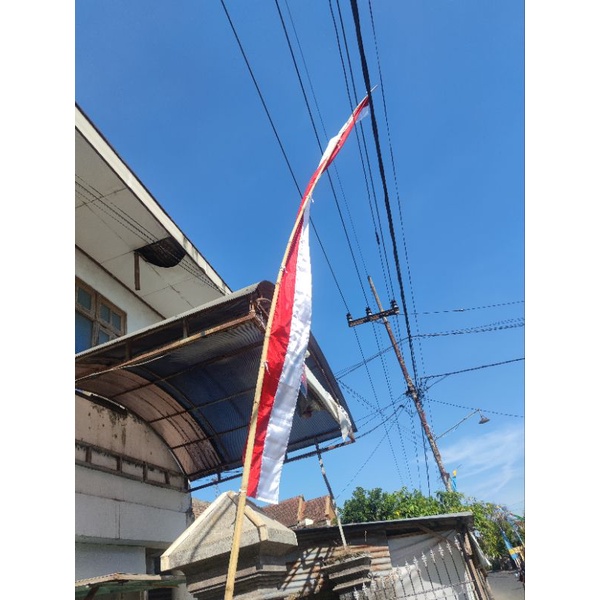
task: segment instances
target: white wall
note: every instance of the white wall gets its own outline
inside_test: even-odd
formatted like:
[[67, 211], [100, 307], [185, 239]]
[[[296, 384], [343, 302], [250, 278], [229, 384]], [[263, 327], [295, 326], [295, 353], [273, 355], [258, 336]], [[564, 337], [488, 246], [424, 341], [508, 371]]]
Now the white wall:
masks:
[[75, 576], [76, 580], [121, 572], [126, 573], [146, 573], [146, 556], [144, 547], [126, 546], [114, 546], [80, 543], [76, 543], [75, 562]]
[[76, 248], [75, 275], [126, 313], [127, 317], [127, 333], [133, 332], [158, 322], [165, 318], [150, 308], [133, 293], [113, 278], [96, 263], [86, 255]]
[[[185, 529], [188, 521], [184, 501], [185, 494], [130, 480], [124, 478], [77, 466], [76, 471], [76, 489], [87, 488], [93, 490], [102, 489], [101, 495], [77, 491], [75, 502], [75, 525], [76, 541], [101, 541], [143, 544], [166, 549]], [[172, 506], [178, 504], [176, 508], [157, 505], [162, 503]], [[94, 480], [94, 485], [89, 485], [89, 480]]]
[[[192, 523], [191, 494], [186, 491], [186, 478], [182, 475], [180, 489], [156, 485], [120, 475], [118, 471], [107, 472], [79, 463], [75, 469], [75, 512], [76, 578], [80, 579], [119, 572], [146, 573], [146, 548], [164, 550]], [[77, 444], [76, 457], [83, 462], [86, 455], [80, 448], [89, 445], [97, 453], [105, 457], [104, 463], [93, 463], [110, 469], [115, 455], [142, 462], [164, 469], [181, 473], [177, 462], [161, 438], [145, 423], [132, 414], [121, 414], [75, 394], [75, 435]]]

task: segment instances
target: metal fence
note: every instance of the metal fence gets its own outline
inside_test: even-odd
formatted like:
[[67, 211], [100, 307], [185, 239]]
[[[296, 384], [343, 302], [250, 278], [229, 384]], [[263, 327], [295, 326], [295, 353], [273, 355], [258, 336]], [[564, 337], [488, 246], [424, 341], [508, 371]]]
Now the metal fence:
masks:
[[348, 596], [354, 600], [392, 600], [396, 599], [417, 600], [478, 600], [490, 598], [487, 593], [470, 574], [470, 570], [463, 559], [464, 552], [456, 535], [453, 540], [439, 543], [431, 548], [427, 553], [423, 552], [418, 556], [414, 556], [411, 562], [406, 561], [403, 566], [396, 566], [385, 577], [375, 577], [360, 590], [356, 590]]

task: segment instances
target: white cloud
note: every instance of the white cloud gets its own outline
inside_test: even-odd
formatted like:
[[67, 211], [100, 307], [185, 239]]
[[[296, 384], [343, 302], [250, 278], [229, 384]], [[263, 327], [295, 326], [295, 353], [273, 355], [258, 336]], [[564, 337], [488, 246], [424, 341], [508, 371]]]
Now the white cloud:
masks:
[[458, 490], [466, 495], [480, 500], [504, 504], [515, 509], [518, 504], [522, 510], [524, 499], [524, 429], [522, 424], [503, 427], [474, 436], [467, 436], [454, 440], [440, 448], [445, 468], [450, 472], [458, 466], [457, 479]]

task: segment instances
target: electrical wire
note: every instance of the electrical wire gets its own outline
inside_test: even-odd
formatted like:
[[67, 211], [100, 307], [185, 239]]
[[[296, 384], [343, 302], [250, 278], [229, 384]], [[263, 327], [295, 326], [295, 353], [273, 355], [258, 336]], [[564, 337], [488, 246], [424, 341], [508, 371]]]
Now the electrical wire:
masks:
[[450, 309], [434, 311], [422, 311], [418, 313], [410, 313], [417, 316], [417, 314], [424, 315], [442, 314], [451, 313], [462, 313], [471, 311], [487, 309], [508, 306], [518, 304], [522, 304], [524, 303], [523, 300], [507, 302], [475, 307], [467, 308], [462, 308]]
[[[384, 276], [384, 282], [390, 296], [391, 277], [385, 244], [385, 236], [383, 236], [375, 186], [363, 127], [362, 123], [357, 123], [357, 129], [359, 136], [359, 153], [365, 182], [367, 197], [381, 265]], [[357, 87], [354, 78], [348, 42], [340, 7], [339, 0], [336, 0], [337, 11], [339, 20], [339, 31], [331, 0], [329, 0], [330, 13], [335, 33], [340, 61], [342, 67], [349, 105], [353, 106], [358, 100], [356, 92]], [[345, 59], [342, 51], [342, 45], [340, 39], [340, 30], [345, 52]], [[350, 88], [354, 91], [353, 96], [350, 92]], [[351, 87], [348, 81], [349, 76], [351, 81]], [[366, 274], [369, 272], [365, 269]], [[346, 61], [348, 66], [346, 69]]]
[[[517, 362], [524, 361], [524, 357], [521, 358], [513, 359], [505, 361], [488, 364], [461, 370], [440, 374], [425, 376], [421, 378], [421, 382], [425, 383], [431, 379], [438, 378], [441, 380], [453, 375], [466, 373], [488, 368], [509, 364]], [[437, 381], [430, 385], [427, 389], [431, 388], [434, 385], [440, 381]]]
[[[292, 57], [297, 78], [298, 78], [303, 96], [305, 104], [309, 113], [314, 132], [322, 153], [322, 148], [319, 141], [319, 137], [306, 92], [294, 53], [286, 25], [282, 15], [278, 0], [275, 0], [276, 5], [279, 17], [287, 42], [288, 48]], [[351, 252], [352, 250], [350, 242], [344, 222], [344, 219], [339, 206], [333, 185], [330, 178], [330, 182], [338, 208], [338, 212], [344, 228], [344, 232], [346, 233], [346, 238], [350, 248]], [[391, 386], [387, 369], [385, 363], [383, 363], [384, 372], [389, 392], [391, 397]], [[406, 457], [406, 452], [404, 446], [404, 437], [401, 435], [401, 444]], [[358, 269], [353, 252], [352, 254], [357, 275], [358, 273]], [[297, 42], [301, 49], [299, 40], [296, 35]], [[366, 295], [363, 287], [363, 295], [365, 295], [365, 302], [366, 300]], [[380, 342], [376, 334], [378, 346]], [[315, 97], [315, 104], [318, 104]], [[396, 415], [396, 422], [399, 426]], [[309, 79], [309, 81], [311, 76], [307, 75]], [[353, 226], [352, 219], [351, 220], [352, 227]], [[362, 258], [362, 253], [359, 252]], [[393, 453], [393, 446], [391, 446], [392, 450]], [[364, 264], [364, 258], [363, 260], [363, 266]], [[291, 20], [291, 13], [290, 18]], [[360, 275], [359, 280], [360, 282]]]
[[[314, 133], [321, 153], [322, 154], [324, 150], [319, 137], [311, 109], [307, 97], [306, 92], [290, 40], [286, 25], [282, 15], [278, 0], [275, 0], [275, 2], [281, 25], [284, 32], [289, 51], [293, 62], [297, 78], [299, 82], [305, 105], [309, 114]], [[326, 175], [329, 181], [343, 229], [360, 285], [363, 289], [363, 294], [366, 299], [366, 294], [363, 286], [355, 256], [350, 241], [344, 218], [342, 214], [340, 206], [329, 171], [327, 171]]]
[[[462, 335], [476, 333], [483, 333], [493, 331], [499, 331], [514, 328], [519, 328], [524, 326], [524, 322], [519, 322], [511, 325], [499, 324], [495, 324], [477, 327], [466, 330], [457, 330], [449, 332], [442, 332], [427, 334], [420, 334], [421, 338], [430, 337], [428, 338], [458, 335]], [[380, 350], [376, 353], [365, 359], [338, 371], [335, 375], [337, 380], [344, 377], [393, 349], [392, 344]], [[399, 341], [400, 345], [407, 342], [407, 337]], [[423, 381], [429, 378], [420, 377], [419, 381]]]
[[220, 0], [223, 9], [239, 48], [260, 100], [284, 158], [289, 171], [299, 194], [302, 195], [302, 191], [296, 179], [288, 157], [267, 106], [264, 98], [257, 81], [233, 22], [225, 5], [224, 0]]
[[[299, 193], [301, 192], [286, 154], [283, 145], [275, 127], [273, 120], [270, 115], [269, 111], [255, 76], [253, 72], [246, 54], [243, 48], [241, 41], [231, 18], [223, 0], [221, 0], [221, 4], [225, 13], [230, 26], [233, 32], [238, 45], [255, 86], [261, 100], [263, 107], [267, 114], [270, 123], [282, 151]], [[400, 477], [400, 472], [395, 454], [393, 445], [389, 439], [391, 452], [399, 475]], [[369, 379], [374, 396], [377, 397], [372, 379], [369, 373]], [[362, 355], [362, 349], [357, 337], [357, 339], [361, 353]]]
[[436, 337], [460, 335], [485, 332], [494, 331], [524, 327], [524, 319], [512, 319], [501, 322], [499, 322], [488, 325], [444, 332], [419, 334], [419, 338], [429, 338]]
[[[361, 60], [363, 75], [369, 99], [372, 117], [371, 121], [379, 166], [380, 175], [383, 189], [389, 229], [391, 238], [397, 277], [400, 288], [401, 296], [401, 300], [405, 315], [405, 320], [413, 370], [414, 378], [417, 379], [418, 375], [416, 364], [415, 352], [408, 315], [405, 290], [400, 267], [395, 233], [389, 198], [378, 130], [375, 110], [372, 99], [371, 89], [372, 89], [361, 32], [360, 19], [356, 0], [351, 0], [351, 4], [357, 39]], [[424, 436], [423, 437], [423, 448], [426, 465], [427, 475], [429, 482], [429, 468]]]
[[[263, 95], [257, 81], [236, 29], [223, 0], [221, 0], [221, 4], [226, 16], [243, 58], [268, 119], [291, 176], [300, 197], [302, 192], [294, 173], [280, 137], [278, 133]], [[331, 264], [320, 236], [314, 223], [311, 217], [310, 222], [318, 241], [320, 247], [325, 257], [335, 283], [344, 304], [347, 308], [348, 304], [344, 296]]]
[[[438, 400], [430, 399], [431, 403], [432, 402], [466, 410], [477, 410], [472, 407], [465, 406]], [[522, 415], [514, 414], [499, 412], [500, 411], [491, 410], [486, 408], [485, 411], [487, 415], [487, 413], [496, 415], [522, 419], [525, 417]]]
[[[146, 245], [159, 241], [153, 234], [129, 215], [119, 206], [111, 202], [109, 198], [129, 188], [122, 188], [106, 195], [102, 194], [80, 176], [75, 174], [75, 193], [90, 209], [102, 212], [109, 218], [117, 222], [126, 229], [138, 236], [142, 244]], [[179, 266], [193, 276], [198, 278], [204, 283], [223, 294], [224, 290], [214, 283], [197, 263], [196, 263], [186, 254], [183, 259], [179, 262]], [[175, 252], [165, 247], [164, 252], [167, 256], [176, 258]]]
[[[379, 166], [380, 175], [382, 184], [390, 234], [391, 237], [398, 282], [400, 286], [402, 305], [406, 316], [408, 313], [406, 302], [406, 296], [401, 272], [394, 227], [389, 198], [378, 130], [375, 108], [373, 104], [371, 91], [372, 87], [363, 43], [358, 8], [356, 0], [351, 0], [351, 4], [362, 68], [365, 85], [369, 97], [371, 112], [371, 121]], [[417, 377], [417, 371], [409, 319], [405, 317], [405, 322], [409, 343], [414, 376]]]
[[[413, 310], [410, 314], [407, 308], [406, 299], [398, 255], [395, 231], [392, 217], [390, 207], [384, 168], [383, 167], [383, 162], [377, 129], [377, 122], [375, 118], [372, 99], [370, 98], [371, 102], [372, 120], [373, 131], [376, 144], [379, 167], [384, 193], [390, 235], [392, 239], [394, 254], [394, 260], [396, 267], [396, 273], [401, 290], [402, 304], [404, 311], [405, 322], [408, 336], [405, 340], [409, 342], [413, 369], [416, 378], [417, 372], [413, 343], [413, 339], [419, 339], [425, 337], [431, 337], [439, 335], [454, 335], [462, 333], [470, 333], [478, 331], [475, 327], [468, 330], [456, 330], [448, 333], [436, 334], [421, 334], [413, 335], [411, 331], [411, 327], [408, 315], [416, 316], [418, 313]], [[276, 137], [299, 194], [302, 194], [300, 190], [281, 140], [278, 134], [257, 81], [253, 73], [249, 62], [238, 35], [223, 0], [221, 0], [221, 3], [247, 66], [274, 133]], [[310, 105], [294, 53], [286, 25], [278, 1], [276, 0], [277, 11], [281, 22], [297, 76], [311, 121], [317, 142], [322, 153], [322, 148]], [[357, 21], [358, 11], [355, 0], [353, 0], [352, 5], [353, 12], [355, 19], [355, 26], [357, 30], [357, 37], [359, 41], [359, 48], [361, 52], [361, 59], [366, 86], [369, 91], [371, 88], [364, 53], [364, 49], [360, 35], [360, 26]], [[331, 178], [328, 174], [331, 186], [335, 199], [341, 221], [357, 274], [361, 280], [358, 270], [358, 265], [352, 249], [352, 247], [344, 219]], [[344, 296], [338, 281], [335, 276], [335, 272], [326, 254], [322, 241], [319, 236], [311, 219], [311, 224], [317, 236], [317, 238], [325, 256], [336, 285], [346, 309], [348, 309], [348, 304]], [[366, 367], [368, 372], [367, 362], [376, 357], [382, 357], [384, 353], [391, 348], [381, 350], [376, 330], [375, 331], [379, 352], [372, 358], [365, 360], [357, 335], [357, 340], [363, 360], [359, 365]], [[382, 234], [380, 241], [377, 227], [375, 220], [373, 208], [371, 208], [371, 213], [375, 228], [375, 233], [379, 247], [381, 240], [385, 245], [385, 239]], [[386, 437], [388, 438], [398, 473], [399, 473], [398, 466], [393, 447], [389, 438], [389, 431], [391, 425], [386, 430]], [[389, 376], [386, 369], [384, 360], [382, 363], [388, 387], [391, 396], [391, 386], [389, 380]], [[370, 200], [370, 190], [366, 174], [366, 170], [363, 163], [363, 169], [367, 191]], [[384, 110], [386, 122], [388, 129], [388, 143], [389, 141], [389, 125], [387, 117], [387, 110], [384, 97]], [[303, 61], [304, 58], [299, 40], [294, 27], [297, 42]], [[374, 393], [374, 397], [377, 398], [371, 377], [369, 373], [369, 379]], [[405, 258], [408, 266], [408, 262], [406, 246], [406, 241], [404, 241]], [[309, 83], [310, 77], [305, 61], [304, 63]], [[364, 260], [360, 251], [360, 244], [358, 244], [359, 254], [362, 260], [364, 267]], [[394, 179], [397, 189], [397, 181], [394, 164]], [[356, 239], [356, 233], [350, 216], [350, 221]], [[293, 20], [288, 6], [287, 6], [291, 21], [293, 26]], [[341, 56], [341, 48], [339, 45], [339, 34], [338, 36], [338, 47]], [[381, 71], [379, 63], [379, 56], [378, 61], [380, 78], [381, 80]], [[409, 284], [412, 285], [410, 273], [409, 268]], [[321, 116], [318, 110], [318, 104], [314, 98], [319, 116]], [[359, 143], [359, 148], [361, 152], [361, 161], [362, 159], [362, 148]], [[312, 87], [312, 83], [310, 83], [312, 92], [314, 97], [314, 89]], [[388, 257], [384, 247], [384, 251], [383, 256]], [[383, 266], [383, 260], [380, 252], [380, 260]], [[505, 328], [518, 325], [503, 326], [501, 328]], [[363, 295], [366, 295], [361, 282], [361, 288], [363, 288]], [[388, 279], [386, 279], [386, 289], [388, 286]], [[338, 1], [338, 12], [341, 14]], [[347, 45], [346, 50], [349, 59], [349, 55]], [[380, 221], [379, 231], [382, 231]], [[389, 262], [387, 268], [389, 277]], [[381, 414], [380, 409], [375, 412]], [[374, 30], [374, 24], [372, 19], [373, 32]], [[399, 210], [400, 208], [400, 202], [398, 197]], [[342, 190], [342, 194], [345, 201], [345, 197]], [[414, 307], [414, 295], [412, 301]], [[374, 184], [372, 183], [373, 192], [374, 190]], [[343, 60], [342, 65], [345, 71]], [[349, 74], [352, 76], [351, 69]], [[347, 89], [349, 94], [348, 82]], [[364, 132], [363, 134], [363, 143], [364, 141]], [[391, 142], [390, 144], [390, 153], [391, 151]], [[321, 117], [321, 125], [323, 124]], [[483, 329], [478, 330], [483, 332]], [[343, 20], [341, 22], [343, 27]], [[366, 149], [366, 143], [364, 145]], [[377, 403], [379, 404], [378, 398]]]
[[[369, 162], [366, 141], [364, 137], [364, 129], [360, 123], [360, 132], [362, 143], [359, 147], [364, 176], [372, 219], [374, 227], [378, 250], [386, 287], [389, 294], [391, 282], [391, 276], [387, 259], [387, 253], [385, 249], [385, 236], [378, 236], [378, 227], [376, 222], [371, 199], [370, 189], [365, 170], [365, 157], [367, 162], [373, 194], [376, 198], [371, 166]], [[344, 57], [341, 46], [340, 35], [331, 1], [329, 2], [330, 12], [334, 26], [340, 59], [342, 65], [348, 98], [350, 103], [356, 102], [356, 91], [354, 94], [354, 101], [350, 93], [350, 86], [348, 82], [348, 73], [352, 82], [352, 89], [356, 89], [352, 68], [351, 59], [342, 16], [339, 1], [336, 2], [345, 53], [348, 69], [346, 69]], [[387, 385], [391, 395], [389, 374], [386, 363], [382, 359], [382, 366]], [[379, 214], [377, 202], [375, 206], [379, 223], [379, 231], [381, 231], [381, 220]], [[373, 329], [378, 347], [380, 347], [380, 342], [377, 330]], [[406, 451], [404, 445], [404, 436], [400, 436], [401, 444], [406, 458]], [[364, 146], [365, 154], [364, 158], [363, 156], [362, 146]], [[383, 255], [382, 252], [382, 243], [383, 241]]]
[[[384, 118], [386, 127], [388, 146], [396, 195], [397, 205], [404, 252], [404, 257], [408, 280], [408, 287], [411, 297], [413, 307], [416, 306], [409, 259], [404, 226], [404, 221], [395, 162], [390, 130], [384, 81], [382, 72], [374, 18], [372, 9], [371, 0], [369, 0], [369, 12], [379, 79], [383, 109]], [[418, 342], [422, 368], [425, 369], [423, 354], [420, 343]], [[415, 329], [417, 334], [419, 331], [419, 323], [415, 313]]]

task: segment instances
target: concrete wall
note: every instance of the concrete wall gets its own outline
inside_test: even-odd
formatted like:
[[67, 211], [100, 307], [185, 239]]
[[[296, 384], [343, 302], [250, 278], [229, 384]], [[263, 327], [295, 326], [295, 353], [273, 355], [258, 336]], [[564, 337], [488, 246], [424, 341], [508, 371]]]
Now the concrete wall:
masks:
[[[80, 543], [76, 543], [75, 561], [76, 579], [85, 579], [94, 577], [100, 574], [110, 574], [119, 572], [136, 573], [143, 573], [146, 569], [146, 559], [145, 548], [132, 546], [114, 546]], [[188, 593], [186, 585], [184, 584], [172, 590], [172, 600], [193, 600], [192, 595]], [[116, 598], [120, 600], [143, 600], [146, 596], [141, 592], [127, 594], [111, 595], [109, 600]]]
[[[171, 452], [159, 436], [146, 424], [132, 415], [117, 412], [75, 395], [75, 424], [77, 464], [75, 470], [75, 510], [76, 580], [118, 572], [146, 573], [146, 548], [162, 552], [192, 523], [191, 496], [186, 487], [187, 482]], [[161, 469], [179, 473], [179, 480], [174, 476], [171, 481], [180, 482], [179, 487], [149, 483], [133, 474], [125, 478], [110, 465], [116, 456], [126, 457], [130, 461], [137, 461], [156, 466], [155, 472], [160, 473]], [[104, 448], [106, 458], [104, 462], [84, 463], [85, 447], [93, 448], [95, 453], [101, 457]]]
[[75, 560], [76, 579], [86, 579], [100, 575], [120, 572], [131, 573], [144, 573], [146, 569], [146, 556], [144, 547], [107, 545], [80, 543], [76, 543]]
[[189, 494], [159, 488], [154, 486], [86, 468], [76, 466], [75, 532], [77, 541], [98, 541], [105, 540], [110, 543], [139, 544], [157, 548], [166, 548], [187, 528], [188, 518]]
[[114, 452], [167, 469], [180, 471], [180, 467], [168, 448], [157, 434], [145, 422], [131, 414], [124, 415], [92, 402], [75, 394], [75, 439]]

